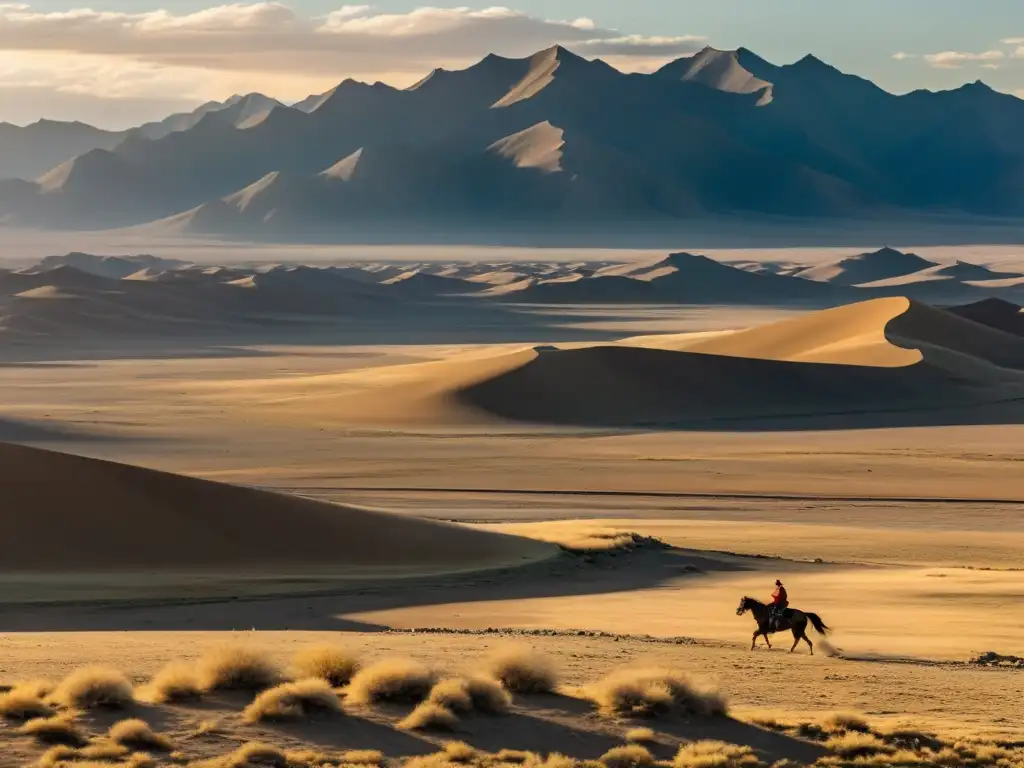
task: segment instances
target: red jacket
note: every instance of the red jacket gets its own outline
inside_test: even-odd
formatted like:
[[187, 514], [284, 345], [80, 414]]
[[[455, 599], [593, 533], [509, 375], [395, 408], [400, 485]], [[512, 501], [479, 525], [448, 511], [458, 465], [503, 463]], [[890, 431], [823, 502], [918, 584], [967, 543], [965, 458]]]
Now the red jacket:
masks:
[[786, 590], [783, 586], [779, 586], [776, 590], [772, 595], [773, 604], [777, 605], [782, 603], [788, 601], [788, 596]]

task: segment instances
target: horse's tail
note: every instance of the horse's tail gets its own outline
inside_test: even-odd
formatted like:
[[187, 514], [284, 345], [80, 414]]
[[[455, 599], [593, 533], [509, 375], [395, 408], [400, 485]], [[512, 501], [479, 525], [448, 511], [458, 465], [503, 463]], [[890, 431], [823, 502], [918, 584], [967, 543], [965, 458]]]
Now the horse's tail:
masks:
[[826, 635], [830, 630], [816, 613], [806, 612], [804, 613], [810, 621], [817, 632], [822, 635]]

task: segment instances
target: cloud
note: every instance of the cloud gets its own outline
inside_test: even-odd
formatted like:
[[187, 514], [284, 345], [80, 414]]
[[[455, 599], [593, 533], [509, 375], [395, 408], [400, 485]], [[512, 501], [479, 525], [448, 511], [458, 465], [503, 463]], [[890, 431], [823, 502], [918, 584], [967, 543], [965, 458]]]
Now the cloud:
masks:
[[1018, 37], [1016, 38], [1011, 38], [1003, 39], [1001, 42], [1006, 45], [1013, 46], [1017, 46], [1024, 45], [1024, 37]]
[[970, 63], [988, 63], [1001, 61], [1006, 58], [1005, 52], [1000, 50], [991, 50], [979, 53], [971, 53], [952, 51], [923, 55], [924, 60], [934, 67], [948, 69], [957, 68]]
[[339, 80], [353, 72], [413, 72], [420, 74], [438, 64], [455, 65], [469, 62], [488, 53], [519, 56], [558, 43], [585, 55], [648, 56], [689, 54], [700, 48], [701, 39], [690, 35], [651, 38], [627, 35], [598, 25], [591, 19], [557, 20], [541, 18], [501, 6], [484, 9], [423, 7], [404, 13], [378, 13], [364, 5], [347, 5], [319, 18], [304, 17], [280, 2], [221, 5], [192, 13], [176, 14], [167, 10], [130, 13], [83, 9], [57, 12], [39, 12], [28, 6], [0, 5], [0, 51], [47, 51], [111, 56], [166, 66], [187, 66], [222, 71], [272, 71], [319, 75], [329, 73]]
[[646, 37], [604, 27], [592, 19], [546, 19], [509, 8], [423, 7], [401, 13], [380, 13], [368, 5], [343, 5], [317, 18], [297, 12], [300, 3], [267, 2], [229, 3], [186, 13], [163, 9], [132, 13], [84, 9], [41, 11], [31, 4], [0, 2], [0, 120], [22, 121], [42, 104], [53, 104], [44, 114], [52, 117], [66, 106], [82, 108], [81, 119], [109, 123], [107, 107], [116, 100], [118, 123], [158, 118], [166, 111], [239, 92], [258, 90], [288, 101], [326, 90], [347, 77], [369, 81], [381, 80], [399, 86], [413, 83], [434, 67], [463, 68], [490, 53], [519, 57], [559, 43], [585, 57], [601, 56], [626, 71], [648, 71], [677, 56], [693, 53], [703, 46], [704, 39], [691, 35]]
[[45, 93], [51, 92], [54, 115], [60, 105], [93, 105], [82, 110], [81, 119], [108, 123], [106, 106], [117, 101], [118, 122], [159, 118], [165, 110], [255, 89], [286, 100], [326, 90], [347, 77], [369, 81], [380, 80], [401, 86], [412, 83], [436, 66], [465, 67], [489, 53], [519, 57], [559, 43], [585, 57], [600, 56], [626, 71], [648, 71], [677, 56], [693, 53], [704, 45], [704, 39], [691, 35], [646, 37], [604, 27], [591, 18], [547, 19], [509, 8], [423, 7], [401, 13], [380, 13], [368, 5], [343, 5], [317, 18], [297, 12], [300, 3], [267, 2], [229, 3], [186, 13], [163, 9], [132, 13], [84, 9], [41, 11], [31, 4], [0, 2], [0, 120], [15, 120], [47, 103]]
[[914, 54], [900, 51], [894, 54], [892, 58], [896, 60], [901, 61], [917, 58], [917, 54]]

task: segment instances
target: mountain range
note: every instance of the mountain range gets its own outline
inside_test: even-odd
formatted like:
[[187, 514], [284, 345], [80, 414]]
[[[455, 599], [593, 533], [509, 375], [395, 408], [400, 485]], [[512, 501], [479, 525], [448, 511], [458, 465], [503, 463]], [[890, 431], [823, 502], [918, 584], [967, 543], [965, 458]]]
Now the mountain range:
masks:
[[[0, 125], [0, 156], [20, 155], [0, 167], [15, 178], [0, 181], [0, 221], [11, 225], [74, 229], [140, 227], [154, 232], [222, 235], [261, 239], [341, 236], [401, 227], [436, 232], [463, 228], [636, 229], [742, 216], [792, 219], [919, 219], [956, 216], [1016, 219], [1024, 213], [1024, 101], [976, 82], [951, 91], [895, 95], [811, 56], [777, 67], [746, 49], [725, 52], [709, 48], [648, 74], [627, 74], [556, 46], [521, 60], [490, 55], [463, 71], [436, 70], [409, 89], [346, 80], [334, 89], [289, 107], [256, 93], [115, 135], [78, 124], [36, 123], [13, 135]], [[67, 159], [42, 173], [41, 168], [64, 153]]]

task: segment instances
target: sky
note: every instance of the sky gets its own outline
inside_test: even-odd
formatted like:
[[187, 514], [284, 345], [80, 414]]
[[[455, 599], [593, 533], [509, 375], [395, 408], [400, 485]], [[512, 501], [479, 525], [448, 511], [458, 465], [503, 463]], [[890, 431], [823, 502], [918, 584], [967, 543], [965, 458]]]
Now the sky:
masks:
[[257, 91], [289, 102], [329, 89], [345, 78], [410, 85], [435, 67], [463, 68], [491, 52], [519, 57], [558, 43], [586, 57], [600, 57], [626, 71], [646, 71], [708, 45], [728, 50], [744, 46], [776, 64], [790, 63], [810, 52], [847, 72], [867, 77], [897, 94], [919, 88], [944, 89], [981, 79], [996, 89], [1024, 97], [1024, 0], [616, 0], [505, 0], [510, 6], [389, 0], [357, 5], [327, 0], [221, 3], [199, 0], [0, 0], [0, 121], [27, 124], [41, 118], [82, 121], [107, 128], [122, 129], [232, 95]]

